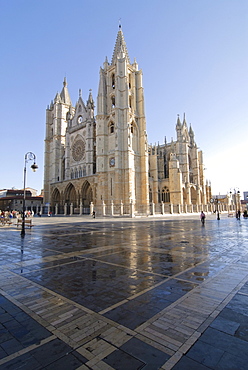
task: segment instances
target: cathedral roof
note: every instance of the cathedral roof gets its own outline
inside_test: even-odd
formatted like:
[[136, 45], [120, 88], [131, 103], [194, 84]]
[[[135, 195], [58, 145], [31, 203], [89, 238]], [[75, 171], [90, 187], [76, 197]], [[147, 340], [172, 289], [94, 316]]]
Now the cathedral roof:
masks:
[[124, 57], [125, 55], [130, 65], [130, 61], [127, 48], [126, 46], [126, 42], [125, 42], [123, 33], [121, 27], [122, 26], [119, 26], [119, 30], [118, 32], [116, 41], [111, 64], [114, 65], [119, 55], [123, 54]]

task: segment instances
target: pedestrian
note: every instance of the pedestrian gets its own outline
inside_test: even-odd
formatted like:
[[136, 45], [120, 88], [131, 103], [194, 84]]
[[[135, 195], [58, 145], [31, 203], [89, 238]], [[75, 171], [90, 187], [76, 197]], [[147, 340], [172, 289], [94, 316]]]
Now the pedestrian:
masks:
[[200, 216], [200, 218], [203, 226], [205, 223], [205, 219], [206, 217], [204, 212], [202, 210]]
[[95, 218], [95, 211], [92, 212], [92, 217]]

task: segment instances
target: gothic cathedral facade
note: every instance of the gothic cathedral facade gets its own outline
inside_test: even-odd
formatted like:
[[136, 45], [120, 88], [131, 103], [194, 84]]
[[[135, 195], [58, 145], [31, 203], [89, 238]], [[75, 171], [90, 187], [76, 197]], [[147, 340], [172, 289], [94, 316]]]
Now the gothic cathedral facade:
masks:
[[67, 214], [79, 214], [92, 212], [93, 208], [99, 215], [114, 214], [146, 215], [155, 213], [192, 212], [199, 207], [207, 207], [211, 197], [211, 185], [205, 183], [203, 157], [195, 142], [192, 127], [188, 129], [185, 117], [181, 123], [179, 116], [176, 123], [177, 141], [161, 145], [148, 146], [144, 105], [144, 97], [141, 72], [136, 61], [131, 64], [121, 27], [119, 27], [111, 63], [106, 59], [101, 69], [97, 101], [97, 113], [94, 113], [95, 106], [91, 92], [86, 103], [82, 99], [81, 90], [75, 108], [72, 104], [68, 90], [66, 80], [64, 80], [62, 91], [56, 95], [46, 112], [45, 162], [44, 169], [44, 203], [49, 205], [53, 212]]

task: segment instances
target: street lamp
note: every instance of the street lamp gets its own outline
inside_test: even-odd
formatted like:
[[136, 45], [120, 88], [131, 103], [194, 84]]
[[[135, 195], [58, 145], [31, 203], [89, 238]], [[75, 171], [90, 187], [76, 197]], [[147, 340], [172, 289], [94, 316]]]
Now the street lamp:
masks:
[[38, 168], [38, 167], [35, 162], [36, 158], [35, 154], [31, 152], [29, 152], [25, 154], [24, 174], [24, 179], [23, 198], [23, 202], [22, 221], [22, 225], [21, 236], [24, 237], [25, 235], [25, 208], [26, 190], [26, 165], [29, 160], [32, 160], [33, 162], [32, 166], [31, 164], [31, 169], [35, 172]]
[[210, 202], [214, 204], [215, 206], [215, 212], [217, 215], [217, 220], [220, 220], [219, 211], [219, 201], [217, 195], [215, 199], [213, 198], [211, 198]]

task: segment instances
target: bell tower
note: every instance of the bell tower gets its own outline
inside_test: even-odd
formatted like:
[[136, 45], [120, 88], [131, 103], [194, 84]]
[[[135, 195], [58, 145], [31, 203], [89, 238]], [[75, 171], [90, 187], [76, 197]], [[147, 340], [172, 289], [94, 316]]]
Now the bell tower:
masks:
[[67, 117], [69, 113], [74, 111], [72, 107], [70, 96], [68, 91], [66, 78], [64, 78], [63, 87], [61, 93], [56, 94], [55, 98], [47, 108], [46, 113], [46, 133], [45, 142], [44, 165], [44, 203], [50, 202], [51, 196], [50, 192], [51, 188], [51, 184], [61, 181], [63, 172], [61, 163], [61, 159], [64, 153], [67, 122]]
[[98, 181], [98, 202], [103, 201], [108, 205], [112, 201], [119, 204], [121, 200], [125, 206], [131, 202], [147, 207], [149, 201], [148, 196], [149, 192], [148, 181], [148, 151], [142, 80], [142, 71], [138, 69], [138, 65], [136, 60], [131, 64], [128, 53], [121, 26], [119, 27], [111, 63], [106, 59], [100, 71], [100, 77], [97, 101], [96, 132], [96, 149]]

